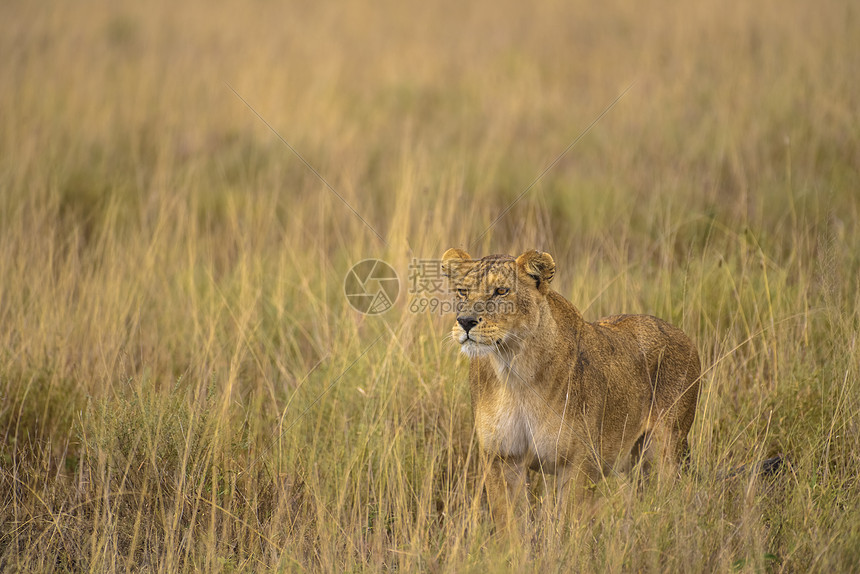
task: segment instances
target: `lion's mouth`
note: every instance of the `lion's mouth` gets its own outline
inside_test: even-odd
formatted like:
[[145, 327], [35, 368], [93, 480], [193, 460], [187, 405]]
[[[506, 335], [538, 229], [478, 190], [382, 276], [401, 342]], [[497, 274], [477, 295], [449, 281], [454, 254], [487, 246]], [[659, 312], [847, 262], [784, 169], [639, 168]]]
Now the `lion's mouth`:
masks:
[[458, 340], [461, 346], [461, 352], [467, 355], [471, 358], [479, 357], [491, 353], [500, 348], [503, 344], [503, 339], [491, 340], [484, 341], [474, 337], [469, 333], [460, 333]]
[[459, 337], [459, 342], [461, 345], [464, 344], [471, 343], [479, 345], [490, 345], [494, 343], [498, 344], [501, 341], [490, 342], [486, 342], [473, 337], [468, 333], [461, 333]]
[[489, 346], [498, 346], [504, 344], [504, 337], [500, 337], [494, 340], [485, 341], [474, 337], [468, 332], [461, 332], [458, 337], [458, 342], [462, 345], [471, 342], [475, 344]]

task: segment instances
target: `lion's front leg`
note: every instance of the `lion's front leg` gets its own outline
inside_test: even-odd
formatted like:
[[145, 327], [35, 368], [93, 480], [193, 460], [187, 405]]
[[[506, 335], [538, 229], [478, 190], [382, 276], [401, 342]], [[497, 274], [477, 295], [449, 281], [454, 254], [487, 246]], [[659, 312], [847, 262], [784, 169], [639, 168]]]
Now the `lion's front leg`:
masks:
[[587, 509], [591, 500], [591, 494], [593, 487], [602, 477], [601, 471], [597, 465], [584, 461], [574, 464], [560, 465], [556, 473], [556, 506], [555, 510], [557, 521], [568, 515], [572, 510], [580, 515], [583, 509]]
[[486, 481], [486, 488], [490, 510], [494, 521], [499, 530], [513, 530], [511, 527], [522, 521], [528, 509], [527, 501], [528, 483], [528, 468], [524, 462], [515, 459], [492, 456], [490, 460]]

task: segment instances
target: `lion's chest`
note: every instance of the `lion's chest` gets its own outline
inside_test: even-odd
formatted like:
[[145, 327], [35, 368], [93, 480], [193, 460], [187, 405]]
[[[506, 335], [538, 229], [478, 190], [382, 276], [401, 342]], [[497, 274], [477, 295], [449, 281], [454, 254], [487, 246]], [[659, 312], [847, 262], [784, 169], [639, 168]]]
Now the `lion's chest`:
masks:
[[491, 397], [477, 405], [476, 414], [477, 435], [483, 450], [507, 457], [520, 457], [535, 458], [542, 463], [551, 464], [555, 460], [557, 437], [549, 427], [547, 418], [534, 404], [534, 397], [527, 396], [520, 390], [503, 386]]

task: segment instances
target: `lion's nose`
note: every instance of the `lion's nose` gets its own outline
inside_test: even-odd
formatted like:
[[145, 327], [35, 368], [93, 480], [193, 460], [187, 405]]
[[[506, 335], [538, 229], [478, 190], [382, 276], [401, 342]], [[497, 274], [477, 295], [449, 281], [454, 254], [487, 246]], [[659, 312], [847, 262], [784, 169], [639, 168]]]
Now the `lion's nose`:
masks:
[[459, 324], [467, 334], [474, 326], [478, 324], [478, 320], [475, 317], [467, 316], [465, 317], [458, 317], [457, 321]]

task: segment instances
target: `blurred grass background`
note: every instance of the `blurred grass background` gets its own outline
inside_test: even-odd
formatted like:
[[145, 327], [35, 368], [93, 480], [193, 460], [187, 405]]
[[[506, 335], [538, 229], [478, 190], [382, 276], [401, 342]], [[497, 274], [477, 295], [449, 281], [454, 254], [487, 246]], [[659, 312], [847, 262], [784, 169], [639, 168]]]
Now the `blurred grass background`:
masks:
[[[860, 273], [860, 38], [857, 6], [836, 1], [654, 3], [520, 2], [241, 3], [11, 2], [0, 7], [0, 497], [0, 569], [17, 572], [114, 571], [855, 571], [860, 561], [860, 437], [857, 334]], [[464, 360], [445, 339], [451, 318], [409, 312], [406, 292], [388, 314], [365, 318], [348, 307], [341, 284], [351, 264], [371, 256], [386, 260], [405, 278], [410, 260], [436, 258], [450, 246], [468, 247], [474, 255], [544, 248], [558, 261], [554, 287], [592, 319], [615, 312], [650, 312], [680, 325], [697, 341], [706, 373], [693, 433], [693, 470], [673, 485], [651, 485], [639, 493], [617, 478], [600, 485], [590, 515], [566, 524], [537, 519], [532, 545], [513, 548], [496, 539], [483, 511]], [[792, 464], [776, 481], [716, 478], [721, 471], [783, 452]], [[611, 102], [633, 84], [619, 103], [484, 236], [478, 237]], [[268, 129], [255, 112], [304, 157], [369, 225], [365, 225]]]

